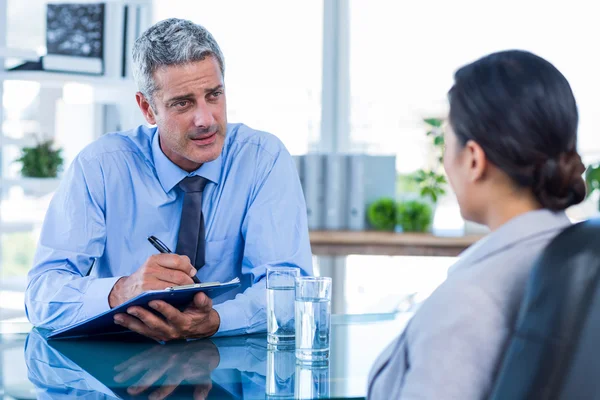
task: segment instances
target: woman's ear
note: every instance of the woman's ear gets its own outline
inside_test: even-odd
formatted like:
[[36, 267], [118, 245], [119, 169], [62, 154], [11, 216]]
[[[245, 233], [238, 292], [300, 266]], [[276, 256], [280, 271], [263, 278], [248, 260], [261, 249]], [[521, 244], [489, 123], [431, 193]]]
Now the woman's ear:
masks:
[[485, 153], [481, 146], [474, 141], [468, 140], [463, 151], [466, 165], [467, 179], [471, 182], [475, 182], [479, 181], [485, 177], [488, 164], [487, 158]]

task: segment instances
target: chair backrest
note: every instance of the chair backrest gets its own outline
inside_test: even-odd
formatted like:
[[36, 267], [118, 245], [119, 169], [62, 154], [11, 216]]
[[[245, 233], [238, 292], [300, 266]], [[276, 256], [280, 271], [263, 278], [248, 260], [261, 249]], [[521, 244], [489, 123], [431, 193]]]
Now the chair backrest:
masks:
[[514, 331], [504, 354], [490, 398], [494, 400], [506, 400], [533, 399], [538, 400], [569, 399], [600, 399], [600, 317], [600, 219], [578, 223], [568, 228], [556, 237], [547, 247], [536, 262], [531, 274]]

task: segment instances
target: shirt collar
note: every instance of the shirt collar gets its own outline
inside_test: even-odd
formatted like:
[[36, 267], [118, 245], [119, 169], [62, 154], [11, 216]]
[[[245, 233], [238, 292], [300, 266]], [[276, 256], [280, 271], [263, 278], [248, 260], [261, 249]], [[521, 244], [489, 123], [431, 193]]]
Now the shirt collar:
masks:
[[169, 160], [160, 147], [158, 129], [156, 129], [152, 141], [152, 155], [155, 169], [160, 183], [166, 193], [170, 192], [181, 180], [188, 176], [192, 176], [196, 175], [201, 176], [216, 184], [220, 182], [222, 159], [221, 153], [216, 160], [202, 164], [197, 170], [188, 173]]

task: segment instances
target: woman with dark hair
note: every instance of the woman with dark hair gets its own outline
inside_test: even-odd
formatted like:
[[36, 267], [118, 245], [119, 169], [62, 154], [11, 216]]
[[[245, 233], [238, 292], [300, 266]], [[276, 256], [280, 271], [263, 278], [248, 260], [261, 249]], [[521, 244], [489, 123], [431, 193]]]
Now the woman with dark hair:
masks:
[[576, 149], [578, 117], [577, 106], [568, 81], [553, 65], [538, 56], [522, 51], [506, 51], [489, 55], [458, 70], [455, 75], [455, 82], [449, 93], [450, 112], [445, 132], [444, 166], [464, 219], [487, 225], [492, 232], [462, 254], [458, 262], [450, 268], [447, 280], [422, 304], [401, 336], [388, 347], [374, 365], [369, 382], [369, 399], [482, 399], [488, 395], [515, 320], [533, 262], [550, 240], [571, 223], [563, 210], [584, 200], [586, 188], [582, 177], [584, 167]]

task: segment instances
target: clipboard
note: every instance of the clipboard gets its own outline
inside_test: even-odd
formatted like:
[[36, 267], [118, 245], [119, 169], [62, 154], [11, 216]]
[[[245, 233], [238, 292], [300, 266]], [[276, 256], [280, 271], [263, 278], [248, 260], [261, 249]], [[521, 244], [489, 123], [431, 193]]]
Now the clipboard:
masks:
[[114, 323], [114, 315], [120, 313], [125, 313], [128, 308], [132, 306], [139, 306], [154, 313], [158, 313], [147, 305], [154, 300], [161, 300], [166, 302], [176, 308], [182, 310], [192, 302], [194, 296], [199, 292], [205, 292], [211, 299], [241, 285], [238, 277], [228, 282], [223, 283], [215, 282], [209, 282], [180, 286], [170, 287], [163, 290], [154, 290], [145, 292], [116, 307], [89, 319], [54, 331], [48, 335], [48, 340], [57, 339], [63, 339], [83, 337], [98, 335], [116, 334], [130, 331], [126, 328]]

